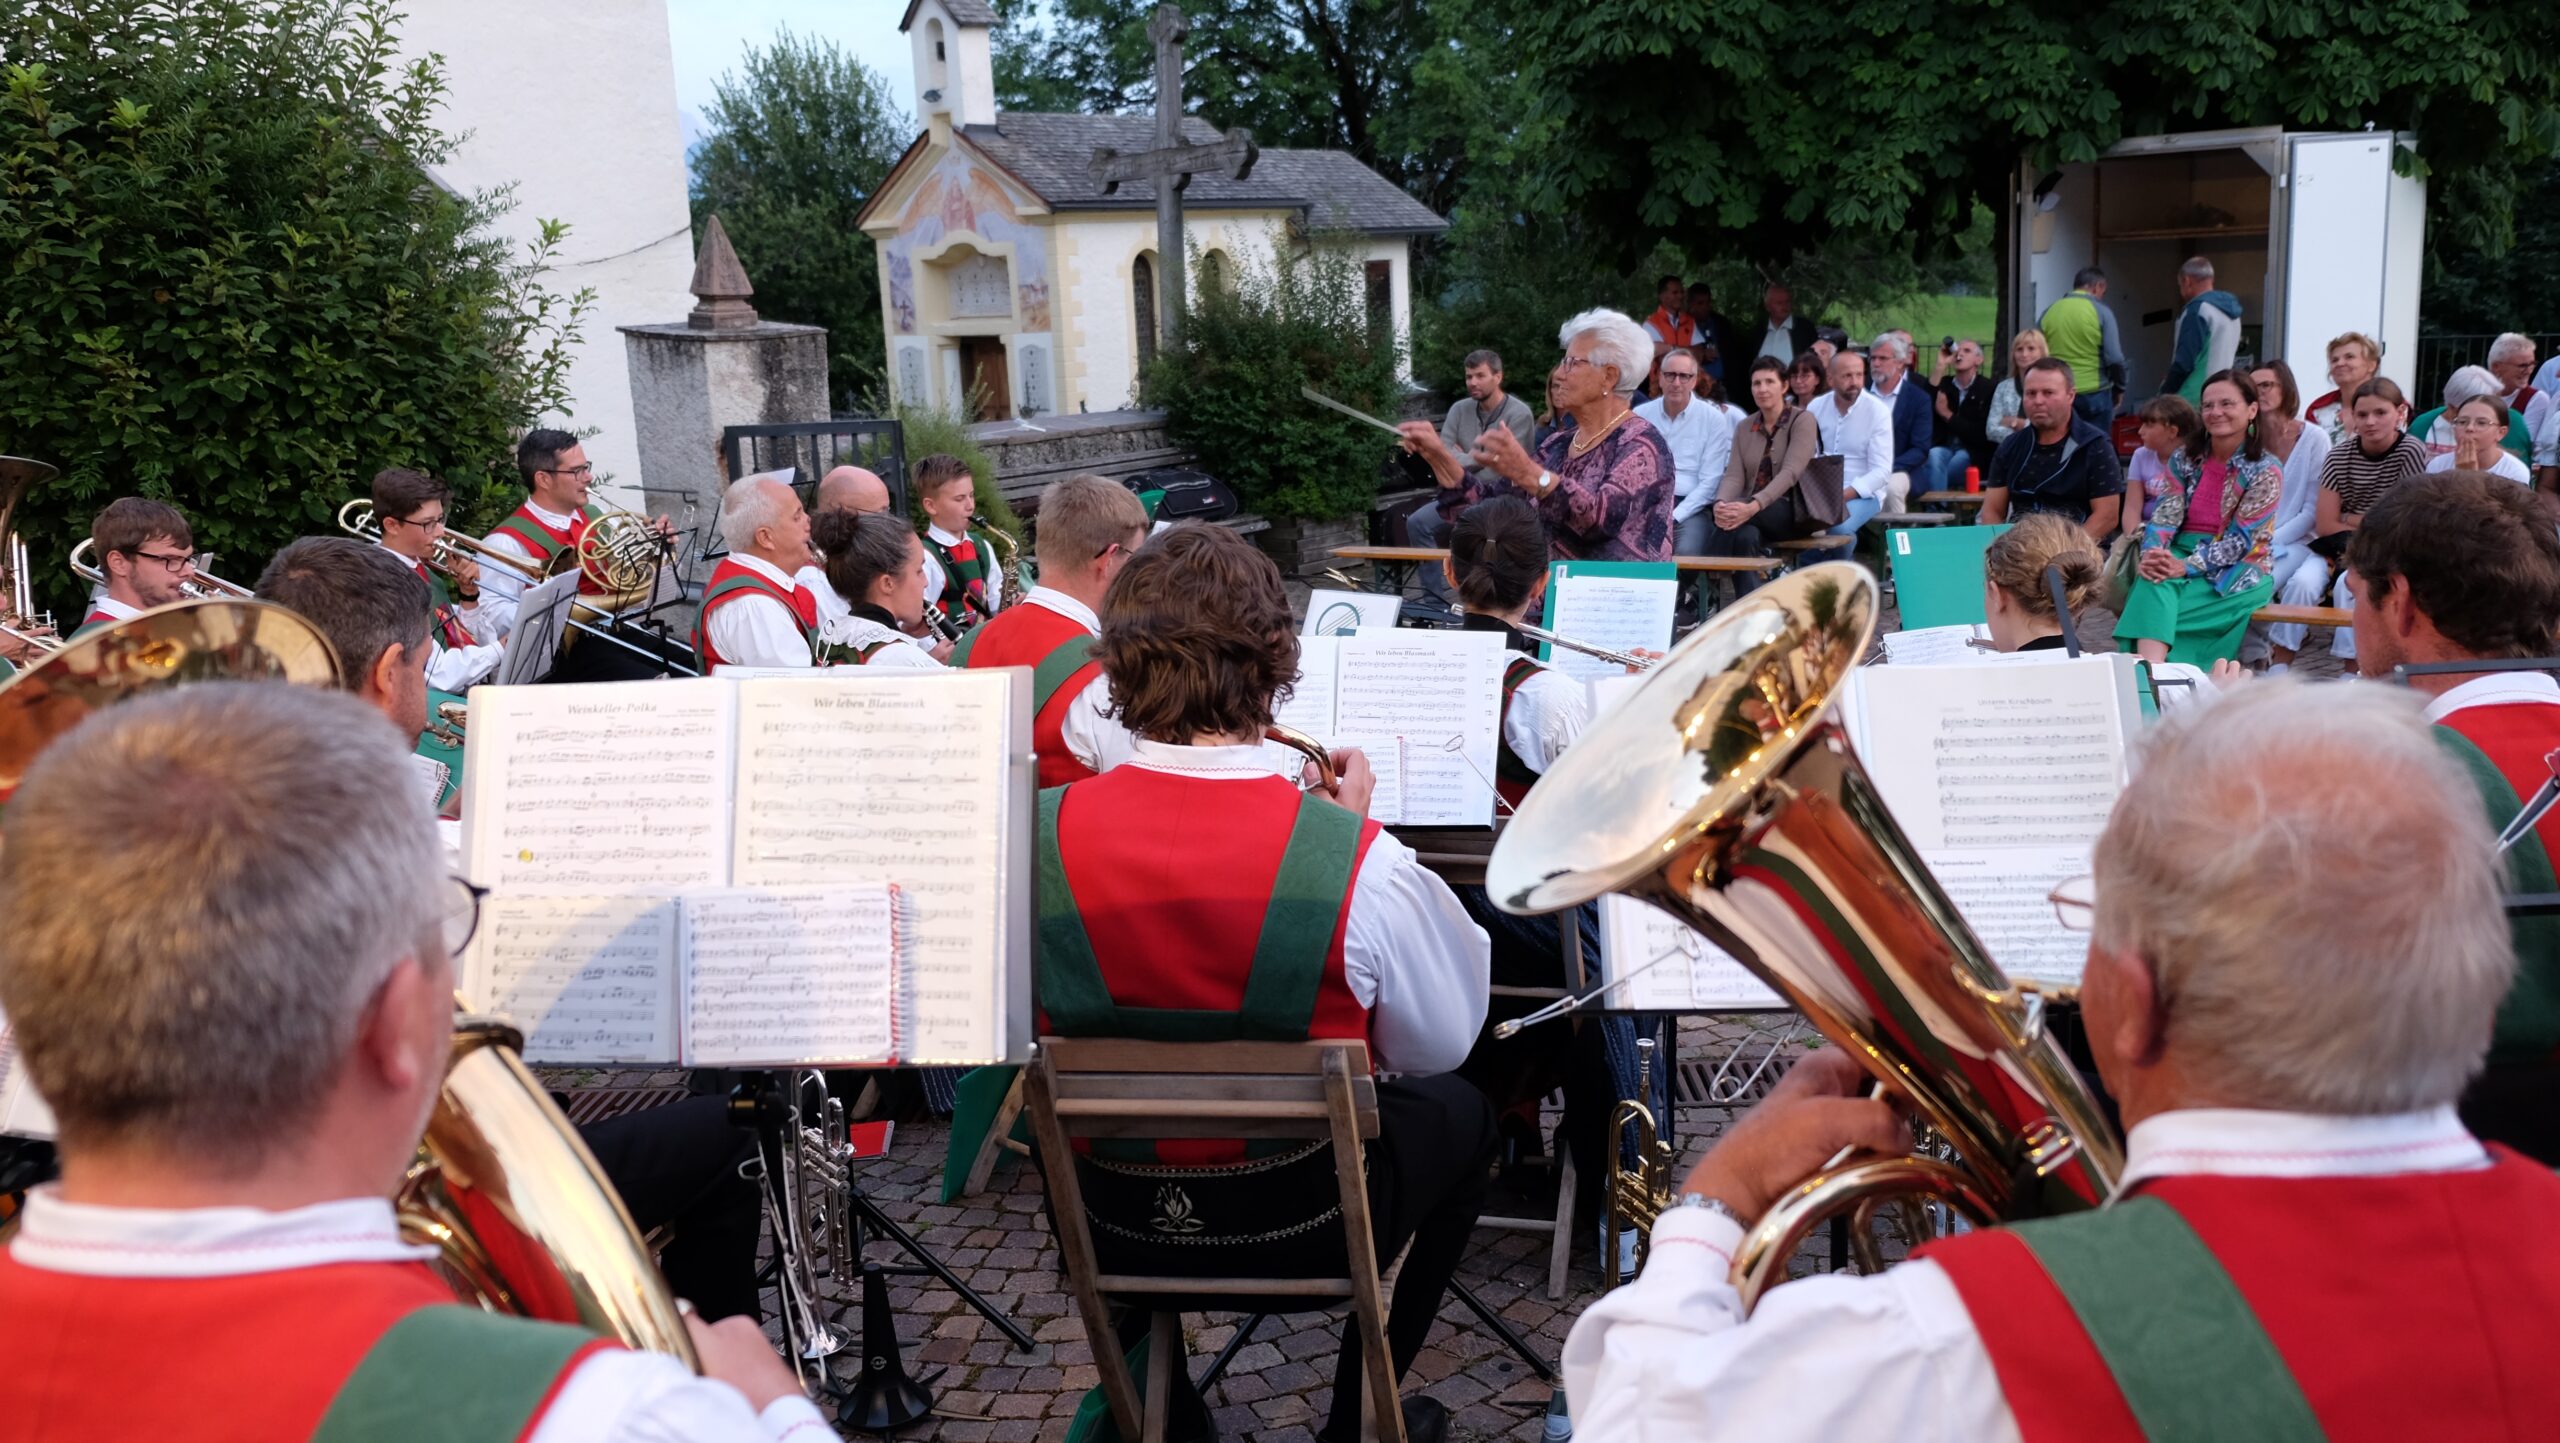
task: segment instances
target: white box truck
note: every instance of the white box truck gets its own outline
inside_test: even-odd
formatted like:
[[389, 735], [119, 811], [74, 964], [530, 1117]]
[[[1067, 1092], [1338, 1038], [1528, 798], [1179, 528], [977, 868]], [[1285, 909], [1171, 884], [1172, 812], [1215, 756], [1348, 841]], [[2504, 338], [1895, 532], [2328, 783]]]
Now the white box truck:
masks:
[[2320, 133], [2263, 128], [2141, 137], [2120, 142], [2092, 162], [2019, 170], [2011, 272], [2013, 328], [2033, 326], [2048, 304], [2070, 292], [2076, 271], [2095, 264], [2109, 275], [2106, 302], [2116, 317], [2128, 364], [2128, 405], [2158, 392], [2175, 344], [2178, 267], [2193, 254], [2213, 261], [2217, 286], [2236, 295], [2243, 305], [2242, 358], [2285, 358], [2309, 400], [2327, 391], [2324, 350], [2331, 337], [2358, 330], [2382, 342], [2382, 371], [2407, 386], [2414, 382], [2425, 197], [2424, 179], [2397, 173], [2394, 147], [2415, 148], [2412, 135], [2377, 131]]

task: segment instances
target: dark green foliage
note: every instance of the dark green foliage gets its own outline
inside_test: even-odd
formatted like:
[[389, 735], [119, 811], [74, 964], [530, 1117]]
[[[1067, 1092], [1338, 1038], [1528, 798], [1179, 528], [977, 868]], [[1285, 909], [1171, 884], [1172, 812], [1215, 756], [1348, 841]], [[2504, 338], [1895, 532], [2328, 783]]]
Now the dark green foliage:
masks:
[[1302, 384], [1368, 413], [1392, 419], [1398, 413], [1401, 359], [1392, 336], [1373, 329], [1366, 308], [1363, 275], [1354, 251], [1320, 237], [1309, 251], [1284, 244], [1274, 265], [1242, 264], [1231, 286], [1202, 296], [1184, 321], [1182, 349], [1158, 357], [1145, 374], [1145, 401], [1166, 411], [1171, 439], [1194, 452], [1203, 468], [1235, 489], [1245, 508], [1275, 519], [1324, 519], [1365, 511], [1378, 490], [1380, 464], [1394, 446], [1393, 438], [1301, 399]]
[[54, 462], [65, 476], [31, 493], [18, 516], [33, 553], [39, 600], [76, 617], [77, 591], [59, 562], [105, 500], [140, 492], [179, 504], [232, 579], [252, 579], [270, 552], [296, 535], [332, 530], [335, 510], [384, 465], [420, 466], [456, 483], [458, 517], [488, 519], [512, 481], [511, 448], [520, 429], [562, 404], [565, 351], [585, 300], [544, 293], [536, 275], [565, 228], [548, 223], [532, 257], [516, 261], [486, 227], [502, 197], [452, 198], [423, 173], [451, 149], [433, 123], [444, 83], [434, 64], [397, 65], [389, 0], [82, 0], [13, 10], [0, 25], [0, 265], [0, 449]]
[[2560, 230], [2560, 162], [2546, 162], [2528, 175], [2529, 186], [2515, 198], [2513, 247], [2498, 251], [2460, 245], [2439, 246], [2422, 298], [2421, 313], [2428, 331], [2446, 333], [2492, 333], [2513, 330], [2541, 336], [2560, 331]]
[[915, 130], [890, 98], [886, 82], [832, 41], [797, 37], [785, 29], [769, 47], [748, 52], [741, 73], [721, 78], [705, 118], [709, 130], [692, 155], [691, 207], [697, 230], [716, 211], [755, 288], [754, 305], [764, 318], [827, 327], [831, 386], [838, 398], [863, 394], [878, 386], [884, 373], [879, 277], [873, 242], [854, 225], [854, 218], [913, 138]]

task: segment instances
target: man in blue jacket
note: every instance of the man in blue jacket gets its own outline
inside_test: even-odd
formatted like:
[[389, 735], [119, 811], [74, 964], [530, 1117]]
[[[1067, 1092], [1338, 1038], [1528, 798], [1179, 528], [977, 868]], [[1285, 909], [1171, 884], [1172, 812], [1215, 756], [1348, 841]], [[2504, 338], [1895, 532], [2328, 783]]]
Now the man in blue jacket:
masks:
[[1927, 473], [1927, 460], [1935, 425], [1933, 393], [1926, 385], [1910, 378], [1913, 344], [1908, 334], [1896, 331], [1879, 335], [1870, 347], [1871, 392], [1886, 404], [1893, 416], [1891, 469], [1894, 474], [1887, 491], [1887, 511], [1898, 513], [1908, 509], [1907, 498]]
[[2198, 255], [2182, 263], [2177, 286], [2184, 304], [2177, 327], [2174, 351], [2164, 379], [2164, 391], [2177, 393], [2198, 404], [2204, 380], [2233, 364], [2240, 338], [2241, 302], [2232, 293], [2215, 288], [2215, 270], [2210, 260]]

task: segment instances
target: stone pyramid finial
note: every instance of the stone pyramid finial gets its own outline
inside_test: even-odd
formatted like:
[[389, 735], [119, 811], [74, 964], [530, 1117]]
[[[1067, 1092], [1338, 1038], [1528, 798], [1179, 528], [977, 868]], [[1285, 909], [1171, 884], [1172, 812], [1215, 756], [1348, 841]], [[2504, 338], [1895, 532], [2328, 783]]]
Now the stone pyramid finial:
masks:
[[690, 328], [706, 330], [754, 329], [759, 323], [758, 315], [748, 300], [754, 291], [716, 213], [707, 218], [694, 273], [688, 289], [700, 301], [687, 317]]

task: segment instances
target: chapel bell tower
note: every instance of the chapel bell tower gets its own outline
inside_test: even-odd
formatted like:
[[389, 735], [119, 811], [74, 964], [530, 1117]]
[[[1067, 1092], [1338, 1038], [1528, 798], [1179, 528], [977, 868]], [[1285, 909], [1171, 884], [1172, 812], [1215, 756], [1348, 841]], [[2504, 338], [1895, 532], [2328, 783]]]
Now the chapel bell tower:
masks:
[[992, 73], [991, 35], [999, 19], [988, 0], [911, 0], [899, 27], [912, 41], [915, 115], [928, 128], [940, 120], [955, 128], [995, 123], [996, 109]]

